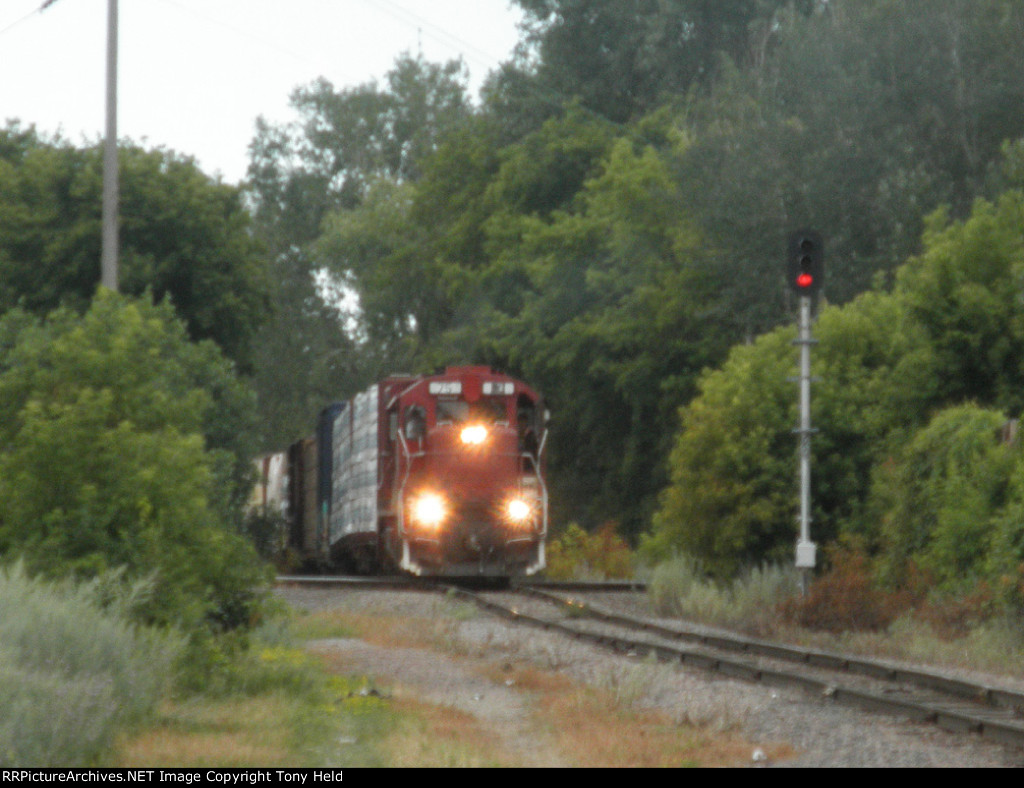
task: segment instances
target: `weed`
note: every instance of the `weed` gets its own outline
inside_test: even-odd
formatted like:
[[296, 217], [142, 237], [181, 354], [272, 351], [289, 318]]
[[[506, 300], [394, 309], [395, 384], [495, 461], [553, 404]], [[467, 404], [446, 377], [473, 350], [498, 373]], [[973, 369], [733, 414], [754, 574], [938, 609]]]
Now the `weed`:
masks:
[[892, 658], [1017, 675], [1024, 652], [1024, 631], [1019, 616], [1002, 610], [995, 601], [997, 595], [982, 584], [961, 595], [937, 595], [929, 578], [911, 565], [898, 590], [882, 588], [876, 582], [872, 563], [861, 549], [850, 547], [828, 551], [828, 569], [811, 584], [805, 597], [798, 594], [795, 571], [767, 568], [749, 572], [726, 587], [707, 581], [698, 562], [683, 556], [656, 567], [648, 587], [651, 605], [658, 614], [683, 617], [714, 625], [727, 626], [766, 637], [779, 637], [813, 647], [854, 652], [871, 657]]
[[619, 665], [606, 671], [598, 680], [598, 686], [608, 692], [617, 707], [629, 709], [639, 707], [644, 699], [649, 695], [656, 681], [656, 673], [654, 669], [657, 664], [656, 658], [653, 662], [649, 660], [639, 664], [627, 664]]
[[883, 631], [907, 605], [904, 599], [875, 588], [867, 556], [861, 551], [833, 551], [830, 557], [830, 569], [812, 583], [805, 597], [788, 599], [782, 610], [784, 618], [806, 628], [837, 633], [853, 630]]
[[567, 579], [596, 580], [631, 577], [633, 573], [634, 557], [625, 541], [618, 536], [615, 522], [608, 522], [593, 533], [588, 533], [576, 523], [571, 523], [560, 536], [549, 541], [547, 552], [547, 576], [554, 579]]
[[126, 613], [140, 589], [127, 589], [119, 598], [113, 583], [105, 585], [106, 609], [98, 600], [97, 585], [53, 585], [29, 578], [19, 564], [0, 571], [0, 726], [0, 766], [84, 766], [96, 762], [111, 744], [117, 731], [144, 719], [154, 708], [162, 694], [171, 663], [181, 644], [175, 635], [133, 625]]
[[776, 567], [763, 567], [748, 571], [728, 586], [721, 585], [709, 579], [703, 571], [700, 562], [688, 556], [680, 556], [656, 567], [648, 587], [652, 608], [660, 615], [680, 616], [718, 625], [737, 627], [759, 634], [770, 632], [777, 623], [779, 605], [794, 595], [799, 587], [795, 570]]

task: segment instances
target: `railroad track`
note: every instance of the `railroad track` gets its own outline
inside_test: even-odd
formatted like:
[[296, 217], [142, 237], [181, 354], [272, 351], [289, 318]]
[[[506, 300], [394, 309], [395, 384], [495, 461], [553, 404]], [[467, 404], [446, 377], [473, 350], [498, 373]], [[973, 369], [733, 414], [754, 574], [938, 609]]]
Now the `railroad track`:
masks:
[[615, 613], [572, 597], [541, 589], [520, 587], [516, 590], [562, 609], [553, 616], [525, 613], [521, 605], [510, 605], [491, 594], [484, 595], [461, 588], [449, 588], [446, 592], [471, 601], [493, 614], [599, 645], [633, 657], [653, 656], [660, 661], [696, 667], [724, 676], [780, 687], [798, 688], [833, 703], [902, 717], [914, 722], [931, 724], [956, 733], [971, 733], [1004, 744], [1024, 749], [1024, 693], [962, 681], [939, 674], [835, 653], [792, 647], [736, 635], [709, 634], [680, 626], [669, 627]]
[[[276, 585], [285, 585], [328, 588], [332, 587], [371, 590], [437, 590], [438, 580], [415, 578], [403, 575], [387, 576], [293, 575], [282, 575], [275, 578]], [[582, 581], [516, 580], [513, 587], [506, 580], [502, 585], [498, 579], [491, 579], [491, 585], [501, 585], [525, 590], [573, 592], [577, 593], [612, 592], [641, 592], [646, 590], [645, 583], [634, 581]], [[488, 585], [486, 579], [478, 581], [466, 581], [462, 586], [470, 588]]]
[[[789, 646], [734, 634], [710, 633], [675, 622], [669, 626], [613, 612], [571, 594], [642, 590], [641, 584], [518, 582], [503, 594], [405, 577], [278, 576], [278, 585], [365, 590], [403, 590], [443, 592], [468, 600], [488, 612], [511, 621], [540, 628], [599, 645], [631, 657], [652, 656], [660, 661], [699, 668], [719, 675], [774, 686], [800, 689], [829, 702], [892, 715], [959, 733], [971, 733], [1004, 744], [1024, 749], [1024, 693], [965, 681], [936, 673], [838, 653]], [[523, 596], [543, 602], [547, 615], [524, 611]], [[511, 605], [506, 601], [510, 596], [520, 601]]]

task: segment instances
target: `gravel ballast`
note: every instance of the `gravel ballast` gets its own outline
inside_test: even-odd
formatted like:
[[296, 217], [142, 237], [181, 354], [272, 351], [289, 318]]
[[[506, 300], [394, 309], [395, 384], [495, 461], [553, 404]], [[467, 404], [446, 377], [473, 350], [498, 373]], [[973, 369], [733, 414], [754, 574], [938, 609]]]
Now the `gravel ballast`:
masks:
[[[409, 591], [379, 592], [283, 588], [277, 593], [296, 608], [310, 610], [338, 608], [350, 613], [397, 616], [436, 621], [444, 619], [445, 633], [456, 653], [446, 654], [434, 649], [379, 647], [354, 639], [328, 640], [310, 644], [318, 651], [331, 650], [355, 668], [408, 688], [429, 702], [456, 707], [474, 715], [484, 727], [495, 732], [509, 752], [528, 752], [524, 766], [564, 766], [563, 759], [537, 729], [519, 692], [473, 669], [471, 661], [523, 661], [614, 693], [623, 703], [658, 709], [677, 722], [733, 732], [753, 743], [749, 766], [777, 767], [1016, 767], [1024, 765], [1024, 751], [983, 741], [980, 737], [954, 735], [933, 727], [834, 705], [825, 698], [718, 677], [688, 667], [625, 659], [604, 649], [480, 614], [467, 615], [464, 607], [435, 594]], [[775, 762], [763, 760], [759, 751], [776, 749], [788, 744], [796, 756]]]

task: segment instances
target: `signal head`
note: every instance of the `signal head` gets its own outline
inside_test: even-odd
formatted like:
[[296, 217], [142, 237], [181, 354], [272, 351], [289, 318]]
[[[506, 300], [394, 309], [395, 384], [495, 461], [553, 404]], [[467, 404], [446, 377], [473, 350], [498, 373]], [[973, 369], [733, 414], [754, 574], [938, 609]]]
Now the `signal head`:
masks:
[[792, 234], [789, 239], [787, 267], [789, 285], [798, 295], [807, 296], [815, 294], [821, 289], [824, 277], [824, 250], [821, 236], [812, 230], [803, 230]]

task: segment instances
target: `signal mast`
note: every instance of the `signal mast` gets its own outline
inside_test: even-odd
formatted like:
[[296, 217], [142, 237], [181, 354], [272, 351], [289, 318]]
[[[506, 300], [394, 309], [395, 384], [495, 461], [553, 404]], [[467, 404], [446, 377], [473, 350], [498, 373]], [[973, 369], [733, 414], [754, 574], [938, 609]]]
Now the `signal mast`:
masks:
[[800, 375], [799, 380], [800, 424], [795, 431], [799, 437], [800, 510], [799, 517], [800, 532], [796, 547], [796, 567], [802, 571], [802, 586], [806, 594], [808, 572], [816, 566], [816, 545], [810, 539], [811, 507], [810, 489], [811, 479], [811, 437], [815, 431], [811, 425], [810, 400], [810, 349], [816, 342], [811, 335], [812, 300], [820, 291], [824, 280], [824, 251], [821, 236], [812, 230], [800, 230], [789, 237], [787, 265], [789, 287], [799, 296], [799, 336], [793, 343], [800, 347]]

